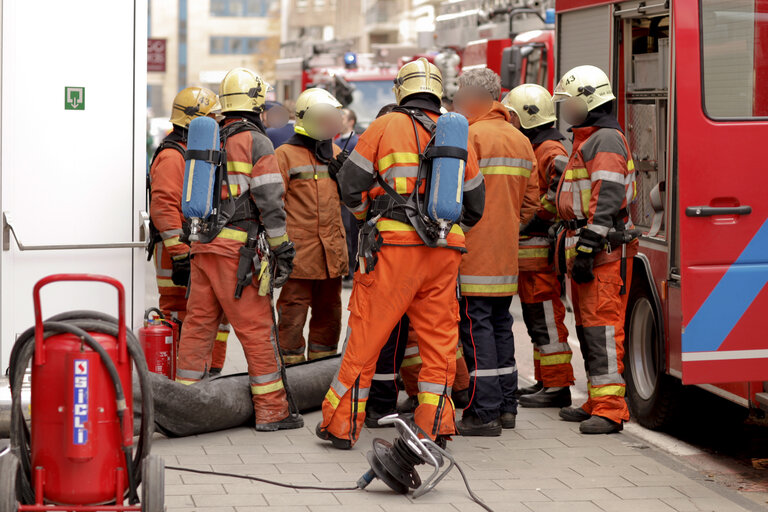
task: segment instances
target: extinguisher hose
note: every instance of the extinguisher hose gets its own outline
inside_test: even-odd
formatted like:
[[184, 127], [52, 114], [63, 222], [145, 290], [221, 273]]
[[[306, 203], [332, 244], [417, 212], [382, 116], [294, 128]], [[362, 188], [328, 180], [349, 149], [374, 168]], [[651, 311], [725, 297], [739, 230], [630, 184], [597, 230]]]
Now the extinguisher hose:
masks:
[[[44, 322], [44, 338], [61, 333], [70, 333], [82, 339], [84, 344], [99, 354], [114, 386], [118, 420], [122, 433], [121, 439], [132, 438], [132, 432], [126, 433], [126, 400], [120, 378], [114, 363], [107, 352], [88, 332], [98, 332], [118, 338], [118, 320], [108, 315], [91, 311], [74, 311], [54, 316]], [[25, 371], [34, 356], [34, 326], [23, 333], [16, 342], [11, 353], [10, 364], [10, 382], [12, 390], [11, 446], [22, 465], [20, 484], [23, 503], [34, 504], [35, 497], [31, 481], [30, 434], [21, 410], [21, 387]], [[144, 458], [149, 454], [154, 421], [151, 391], [146, 363], [138, 341], [131, 331], [127, 331], [127, 349], [137, 371], [142, 400], [142, 421], [138, 444], [131, 460], [132, 445], [123, 446], [128, 480], [127, 494], [130, 504], [138, 503], [137, 488], [141, 479], [141, 465]]]

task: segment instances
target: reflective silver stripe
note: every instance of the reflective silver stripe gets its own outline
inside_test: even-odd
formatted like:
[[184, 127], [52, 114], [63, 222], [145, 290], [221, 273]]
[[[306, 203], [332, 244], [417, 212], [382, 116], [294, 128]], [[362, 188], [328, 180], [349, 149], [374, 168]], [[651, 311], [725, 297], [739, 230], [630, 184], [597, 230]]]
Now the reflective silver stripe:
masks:
[[625, 175], [621, 173], [611, 171], [603, 170], [599, 170], [591, 173], [590, 178], [592, 183], [596, 181], [601, 180], [612, 182], [620, 184], [625, 185], [629, 184], [634, 178], [631, 174]]
[[501, 157], [494, 157], [490, 158], [478, 159], [478, 164], [480, 168], [496, 166], [521, 167], [530, 170], [533, 168], [533, 163], [529, 160], [517, 158]]
[[517, 372], [517, 370], [516, 366], [511, 366], [513, 367], [507, 367], [498, 369], [498, 375], [508, 375], [513, 374]]
[[349, 157], [349, 160], [357, 166], [370, 174], [374, 174], [374, 167], [372, 162], [363, 156], [358, 152], [354, 150]]
[[352, 208], [347, 208], [353, 213], [361, 213], [365, 211], [366, 211], [370, 204], [368, 198], [365, 198], [362, 202], [361, 204], [356, 207]]
[[357, 399], [357, 401], [362, 401], [367, 399], [369, 395], [370, 389], [371, 388], [360, 388], [358, 392]]
[[463, 188], [464, 192], [468, 192], [475, 189], [483, 183], [484, 178], [482, 173], [478, 173], [476, 176], [464, 182], [464, 186]]
[[286, 229], [285, 227], [281, 227], [279, 228], [266, 228], [266, 233], [268, 238], [278, 238], [283, 236], [286, 235]]
[[191, 379], [200, 380], [204, 377], [205, 373], [200, 371], [191, 370], [177, 369], [176, 374], [177, 378], [187, 379]]
[[339, 380], [338, 381], [338, 374], [333, 380], [330, 386], [339, 397], [343, 397], [347, 392], [348, 388], [341, 384]]
[[230, 328], [230, 324], [220, 324], [218, 329], [219, 331], [223, 331], [230, 332], [231, 326]]
[[549, 240], [544, 237], [532, 237], [528, 239], [523, 239], [519, 240], [519, 247], [528, 246], [539, 246], [544, 245], [549, 246]]
[[419, 349], [418, 345], [414, 346], [411, 346], [406, 348], [404, 354], [405, 357], [409, 356], [418, 355], [419, 353]]
[[559, 337], [556, 324], [553, 305], [553, 301], [551, 300], [543, 302], [543, 308], [545, 320], [547, 328], [548, 338], [549, 343], [543, 347], [539, 347], [540, 352], [545, 353], [544, 347], [557, 343], [559, 343]]
[[427, 382], [418, 382], [418, 388], [419, 392], [425, 392], [440, 395], [447, 391], [445, 384], [439, 384]]
[[411, 166], [394, 166], [389, 168], [384, 174], [384, 179], [391, 183], [394, 178], [416, 178], [418, 174], [419, 165], [415, 165]]
[[589, 375], [587, 380], [594, 386], [600, 386], [612, 384], [626, 384], [623, 378], [619, 373], [606, 374], [608, 375], [595, 376]]
[[555, 167], [560, 173], [564, 172], [566, 167], [568, 163], [568, 157], [567, 157], [563, 155], [557, 155], [554, 159], [554, 163]]
[[610, 227], [603, 226], [594, 224], [590, 224], [585, 227], [585, 228], [601, 236], [605, 237], [611, 229]]
[[181, 229], [173, 229], [162, 232], [160, 232], [161, 238], [164, 240], [172, 238], [176, 236], [179, 236], [183, 234], [183, 230]]
[[252, 384], [264, 384], [272, 382], [281, 379], [281, 375], [280, 370], [272, 373], [264, 375], [256, 376], [249, 376], [249, 382]]
[[251, 188], [257, 188], [265, 185], [272, 184], [283, 184], [283, 179], [281, 174], [277, 173], [271, 173], [263, 175], [250, 178], [250, 184]]
[[160, 267], [156, 267], [156, 276], [159, 277], [169, 278], [172, 277], [172, 269], [164, 269]]
[[251, 180], [247, 175], [240, 173], [228, 175], [228, 180], [231, 187], [236, 185], [240, 187], [240, 191], [242, 192], [249, 189], [251, 185]]
[[292, 176], [297, 174], [306, 173], [314, 173], [327, 172], [328, 170], [327, 165], [321, 164], [316, 166], [310, 165], [298, 166], [290, 169], [288, 173]]
[[392, 373], [388, 374], [380, 374], [376, 373], [375, 375], [374, 373], [372, 380], [377, 381], [394, 381], [396, 378], [396, 374]]
[[460, 282], [463, 284], [478, 284], [482, 285], [491, 284], [515, 284], [519, 281], [517, 276], [484, 276], [464, 275], [460, 275]]
[[517, 372], [516, 366], [497, 369], [485, 369], [475, 370], [469, 373], [470, 377], [474, 376], [479, 377], [494, 377], [502, 375], [508, 375]]
[[606, 358], [607, 356], [607, 374], [618, 374], [618, 366], [615, 333], [615, 327], [611, 325], [605, 327]]

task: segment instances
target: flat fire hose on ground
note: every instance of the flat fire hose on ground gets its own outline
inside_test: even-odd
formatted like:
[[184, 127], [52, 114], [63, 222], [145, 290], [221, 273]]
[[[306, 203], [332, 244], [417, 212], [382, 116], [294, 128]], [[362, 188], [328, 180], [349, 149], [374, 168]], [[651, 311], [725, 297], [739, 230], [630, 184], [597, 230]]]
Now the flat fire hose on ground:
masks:
[[[154, 397], [155, 426], [158, 431], [170, 437], [183, 437], [234, 428], [246, 425], [253, 426], [255, 420], [248, 375], [244, 373], [217, 377], [191, 385], [176, 383], [161, 375], [149, 373], [150, 381]], [[300, 412], [319, 409], [340, 364], [340, 354], [329, 357], [297, 364], [286, 368], [286, 384]], [[140, 415], [140, 409], [135, 407], [136, 414]], [[136, 395], [134, 400], [141, 400]]]

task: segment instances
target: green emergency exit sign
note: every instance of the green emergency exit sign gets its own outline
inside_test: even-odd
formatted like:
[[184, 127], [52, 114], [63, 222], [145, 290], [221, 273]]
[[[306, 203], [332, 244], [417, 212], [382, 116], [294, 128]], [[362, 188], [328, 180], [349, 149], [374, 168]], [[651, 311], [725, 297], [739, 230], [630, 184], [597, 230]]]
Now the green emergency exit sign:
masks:
[[77, 87], [65, 86], [65, 110], [84, 110], [85, 94], [85, 87]]

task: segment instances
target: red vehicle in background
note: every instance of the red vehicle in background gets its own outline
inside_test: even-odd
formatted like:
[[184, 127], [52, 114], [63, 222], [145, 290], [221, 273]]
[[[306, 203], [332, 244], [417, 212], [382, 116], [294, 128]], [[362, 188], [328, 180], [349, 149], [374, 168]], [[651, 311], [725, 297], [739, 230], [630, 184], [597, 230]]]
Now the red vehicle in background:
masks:
[[557, 0], [556, 77], [577, 65], [594, 64], [609, 74], [617, 92], [618, 116], [631, 146], [637, 178], [638, 196], [631, 208], [633, 222], [644, 231], [635, 261], [626, 319], [625, 370], [627, 397], [634, 417], [646, 427], [657, 428], [665, 424], [673, 414], [682, 384], [694, 384], [748, 408], [768, 410], [768, 336], [764, 322], [768, 311], [768, 206], [764, 193], [768, 182], [762, 150], [768, 135], [768, 0], [740, 2], [721, 0], [670, 0], [661, 2], [588, 0]]

